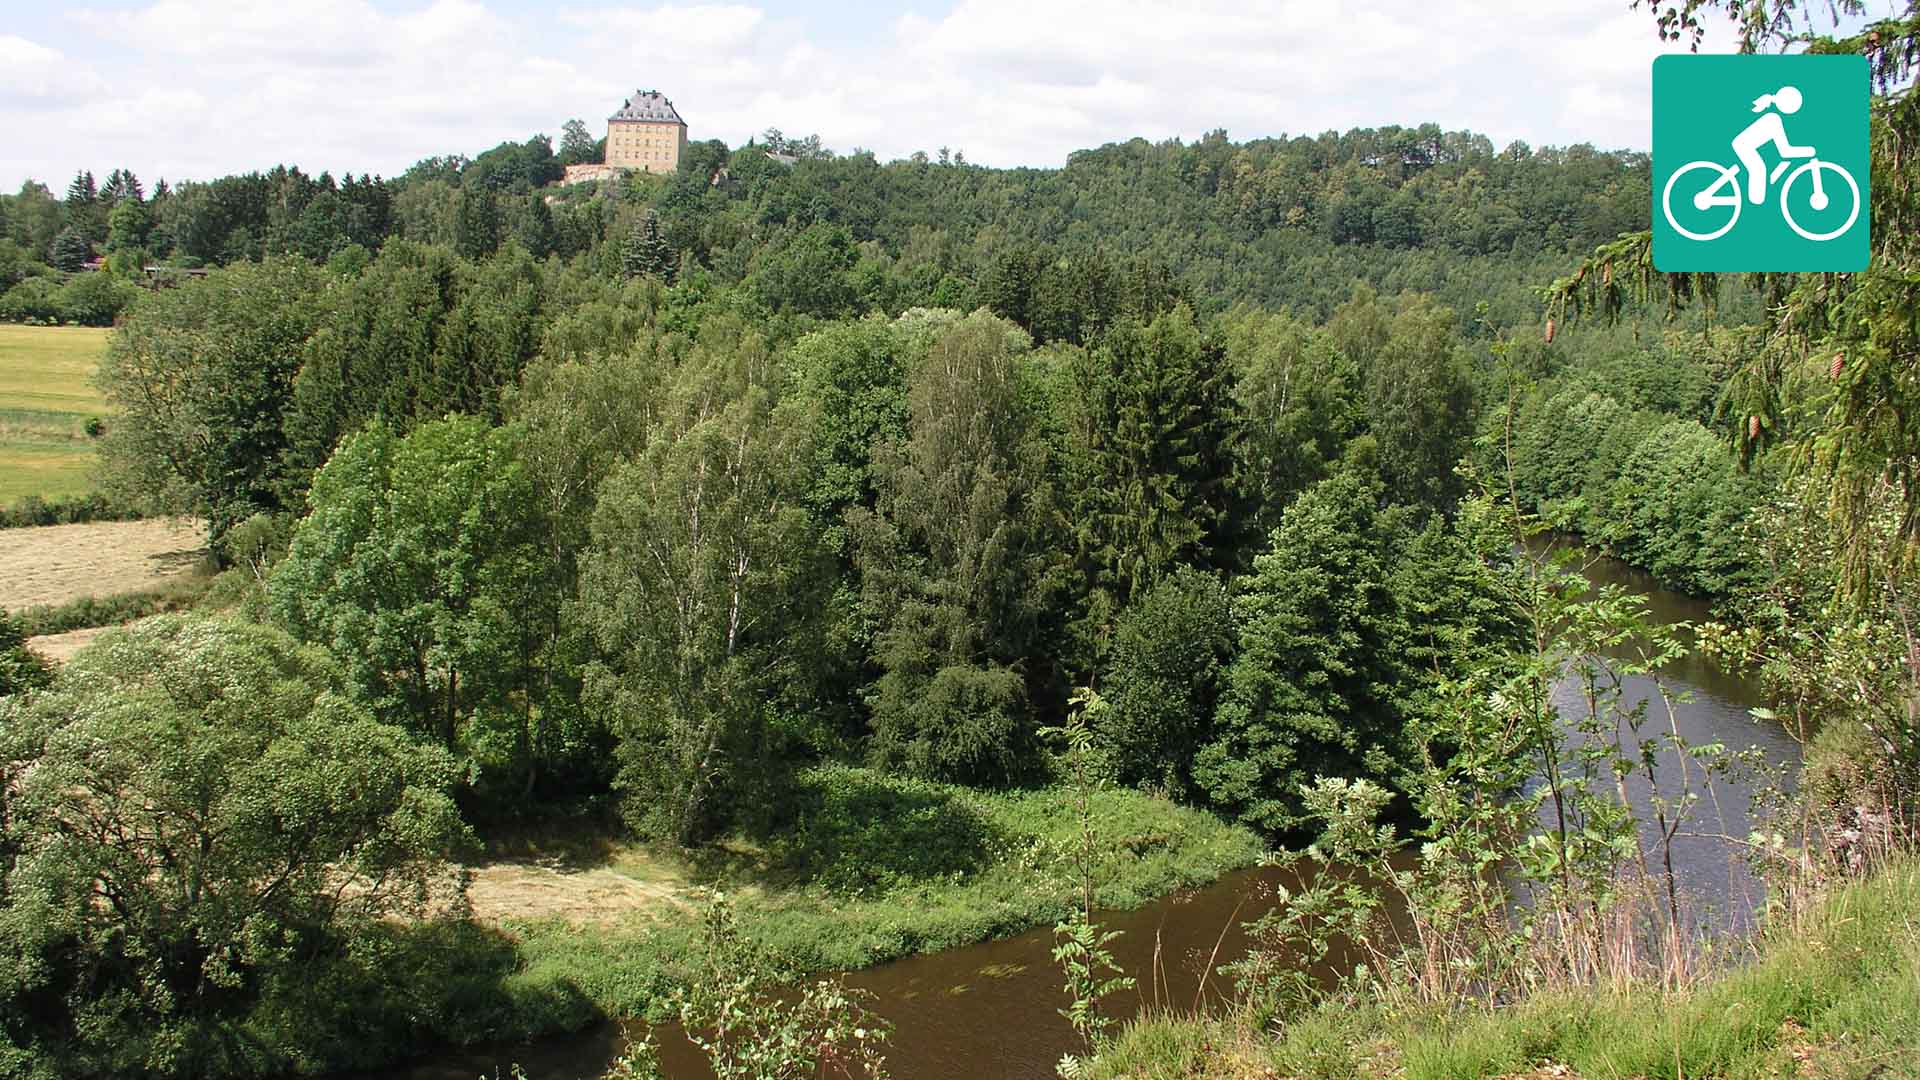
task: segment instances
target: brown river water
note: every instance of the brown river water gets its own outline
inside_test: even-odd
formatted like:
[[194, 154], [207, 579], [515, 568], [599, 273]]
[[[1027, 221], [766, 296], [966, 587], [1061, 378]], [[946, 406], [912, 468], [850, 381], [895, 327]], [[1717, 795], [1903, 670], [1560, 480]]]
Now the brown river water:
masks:
[[[892, 1075], [915, 1080], [1048, 1080], [1061, 1056], [1077, 1049], [1076, 1038], [1056, 1010], [1065, 1004], [1061, 975], [1050, 960], [1051, 929], [1041, 928], [1007, 939], [902, 960], [847, 974], [849, 984], [873, 992], [875, 1009], [895, 1026], [887, 1057]], [[1115, 957], [1138, 984], [1128, 996], [1133, 1008], [1191, 1010], [1197, 1001], [1220, 999], [1222, 977], [1205, 973], [1242, 954], [1248, 943], [1239, 925], [1267, 908], [1281, 870], [1237, 871], [1206, 887], [1167, 897], [1134, 911], [1104, 913], [1101, 922], [1124, 933], [1114, 944]], [[1799, 760], [1799, 746], [1776, 727], [1755, 721], [1746, 711], [1758, 702], [1750, 683], [1691, 656], [1663, 672], [1670, 689], [1690, 694], [1677, 713], [1679, 732], [1692, 744], [1720, 742], [1732, 749], [1758, 748], [1761, 757], [1778, 766]], [[532, 1080], [589, 1080], [599, 1076], [622, 1045], [623, 1032], [610, 1023], [588, 1032], [532, 1044], [443, 1053], [428, 1063], [376, 1075], [382, 1080], [470, 1080], [501, 1075], [517, 1063]], [[1683, 836], [1676, 845], [1677, 874], [1704, 914], [1705, 931], [1736, 929], [1749, 925], [1760, 891], [1728, 844], [1712, 836]], [[1665, 623], [1707, 619], [1705, 603], [1661, 589], [1647, 576], [1612, 559], [1596, 558], [1585, 570], [1595, 583], [1617, 583], [1647, 596], [1653, 614]], [[1696, 812], [1690, 832], [1746, 837], [1748, 790], [1739, 782], [1720, 782]], [[685, 1038], [665, 1030], [662, 1055], [671, 1080], [705, 1080], [713, 1075]], [[1563, 711], [1575, 709], [1579, 688], [1566, 682], [1556, 692]], [[1626, 687], [1630, 701], [1655, 694], [1651, 681], [1635, 680]], [[1660, 765], [1663, 785], [1675, 774], [1670, 754]], [[1629, 795], [1644, 801], [1646, 785], [1636, 782]], [[1656, 696], [1650, 711], [1661, 717]]]

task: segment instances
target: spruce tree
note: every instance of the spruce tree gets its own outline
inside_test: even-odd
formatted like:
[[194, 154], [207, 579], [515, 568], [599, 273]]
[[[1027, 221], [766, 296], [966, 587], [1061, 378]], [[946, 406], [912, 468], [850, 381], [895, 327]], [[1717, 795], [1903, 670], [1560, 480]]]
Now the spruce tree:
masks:
[[456, 249], [462, 258], [477, 260], [491, 256], [499, 247], [501, 227], [499, 206], [495, 194], [489, 190], [476, 192], [462, 189], [456, 207]]
[[95, 180], [91, 172], [84, 170], [76, 174], [67, 191], [66, 202], [69, 211], [92, 205], [97, 199], [97, 189]]
[[86, 236], [78, 227], [70, 225], [58, 233], [52, 242], [50, 260], [55, 269], [71, 272], [80, 270], [93, 254], [91, 246]]
[[670, 284], [673, 280], [677, 264], [674, 254], [662, 235], [657, 213], [649, 208], [629, 235], [622, 250], [622, 270], [627, 277], [650, 276]]
[[1223, 345], [1196, 326], [1191, 311], [1183, 306], [1144, 325], [1129, 321], [1113, 328], [1100, 348], [1078, 355], [1072, 371], [1069, 443], [1075, 546], [1086, 593], [1084, 641], [1097, 654], [1110, 633], [1112, 617], [1182, 562], [1208, 567], [1222, 562], [1214, 550], [1224, 527], [1238, 429]]

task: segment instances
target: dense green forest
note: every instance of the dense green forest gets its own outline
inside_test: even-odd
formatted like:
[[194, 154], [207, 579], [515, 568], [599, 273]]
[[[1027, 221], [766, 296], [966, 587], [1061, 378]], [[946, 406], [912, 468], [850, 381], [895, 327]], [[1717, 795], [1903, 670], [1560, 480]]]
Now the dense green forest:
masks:
[[[1463, 313], [1484, 300], [1508, 324], [1538, 314], [1532, 287], [1565, 269], [1566, 257], [1644, 225], [1649, 198], [1646, 155], [1514, 144], [1498, 151], [1483, 137], [1428, 125], [1235, 143], [1217, 131], [1192, 144], [1137, 141], [1074, 153], [1061, 169], [988, 169], [947, 159], [879, 162], [870, 154], [834, 155], [811, 140], [771, 139], [731, 150], [715, 140], [691, 144], [679, 174], [553, 189], [567, 163], [593, 154], [579, 144], [556, 154], [544, 135], [477, 155], [427, 158], [396, 179], [310, 174], [295, 166], [145, 190], [133, 173], [115, 168], [103, 184], [82, 170], [61, 195], [33, 181], [0, 203], [0, 318], [107, 322], [124, 298], [76, 296], [60, 276], [99, 256], [114, 272], [110, 279], [75, 278], [104, 294], [106, 281], [138, 281], [140, 266], [205, 267], [295, 253], [317, 263], [362, 258], [393, 238], [447, 247], [472, 260], [513, 244], [537, 260], [586, 258], [603, 273], [631, 264], [650, 209], [675, 273], [681, 258], [729, 283], [746, 282], [768, 309], [826, 318], [919, 306], [994, 307], [1046, 340], [1081, 341], [1136, 296], [1178, 289], [1203, 313], [1244, 301], [1324, 319], [1360, 278], [1386, 293], [1430, 292]], [[803, 151], [791, 166], [768, 157], [767, 146]]]
[[[1363, 864], [1393, 835], [1444, 838], [1424, 900], [1456, 914], [1506, 911], [1477, 889], [1509, 858], [1565, 912], [1601, 911], [1637, 833], [1600, 783], [1569, 790], [1558, 829], [1520, 847], [1527, 780], [1561, 719], [1543, 692], [1569, 661], [1632, 640], [1685, 649], [1618, 596], [1587, 597], [1573, 574], [1523, 558], [1521, 541], [1546, 526], [1582, 536], [1731, 613], [1714, 648], [1770, 667], [1788, 708], [1816, 709], [1851, 770], [1808, 789], [1835, 806], [1869, 776], [1889, 815], [1911, 804], [1914, 729], [1884, 726], [1901, 678], [1861, 659], [1896, 633], [1908, 579], [1870, 575], [1854, 593], [1815, 553], [1838, 545], [1793, 454], [1758, 445], [1751, 376], [1776, 291], [1727, 283], [1714, 303], [1566, 325], [1569, 275], [1646, 227], [1650, 172], [1644, 154], [1507, 146], [1426, 125], [1289, 139], [1110, 144], [1048, 171], [832, 154], [814, 140], [694, 144], [676, 175], [556, 187], [564, 162], [592, 159], [582, 131], [422, 162], [395, 180], [275, 170], [145, 190], [127, 170], [0, 198], [0, 318], [117, 325], [98, 380], [113, 403], [102, 474], [117, 505], [200, 516], [224, 566], [205, 613], [137, 623], [50, 673], [8, 637], [0, 730], [0, 1075], [254, 1075], [372, 1064], [434, 1039], [474, 1040], [578, 1024], [609, 1001], [665, 1006], [665, 987], [529, 981], [504, 944], [436, 904], [447, 862], [519, 830], [555, 829], [710, 854], [749, 844], [849, 874], [811, 882], [832, 899], [872, 888], [906, 908], [919, 881], [961, 879], [987, 853], [903, 824], [897, 846], [861, 833], [860, 866], [835, 859], [864, 814], [985, 800], [1010, 821], [1043, 804], [1083, 838], [1046, 848], [1086, 882], [1062, 949], [1090, 1052], [1101, 1042], [1095, 787], [1148, 792], [1171, 831], [1235, 828], [1206, 866], [1322, 835]], [[1824, 385], [1781, 389], [1765, 422], [1778, 442], [1822, 438]], [[1862, 604], [1844, 651], [1820, 652], [1796, 626], [1839, 594]], [[1817, 664], [1863, 665], [1863, 703], [1823, 697]], [[1896, 485], [1864, 486], [1865, 521], [1897, 537]], [[1239, 984], [1264, 1009], [1295, 1001], [1297, 986], [1256, 970]], [[1457, 984], [1505, 992], [1514, 969], [1478, 953]], [[1632, 770], [1651, 737], [1584, 760], [1592, 775]], [[677, 1015], [704, 1023], [725, 1012], [697, 983]], [[145, 265], [198, 272], [139, 289]], [[745, 956], [723, 919], [705, 940]], [[756, 989], [756, 1016], [793, 1017]]]

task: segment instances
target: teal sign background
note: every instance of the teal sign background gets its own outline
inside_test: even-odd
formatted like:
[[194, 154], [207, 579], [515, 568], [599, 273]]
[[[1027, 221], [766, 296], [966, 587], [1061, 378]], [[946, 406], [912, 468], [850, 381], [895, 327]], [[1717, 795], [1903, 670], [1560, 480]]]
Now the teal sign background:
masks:
[[[1862, 56], [1720, 56], [1668, 55], [1653, 61], [1652, 258], [1659, 271], [1860, 271], [1870, 260], [1869, 211], [1868, 64]], [[1764, 114], [1753, 111], [1753, 101], [1787, 86], [1797, 87], [1803, 97], [1799, 111], [1780, 117], [1789, 144], [1814, 147], [1816, 157], [1791, 159], [1786, 171], [1768, 184], [1764, 203], [1748, 201], [1747, 174], [1732, 148], [1737, 137]], [[1817, 236], [1841, 230], [1856, 203], [1853, 190], [1833, 168], [1819, 168], [1821, 185], [1829, 201], [1824, 211], [1813, 208], [1813, 171], [1803, 169], [1811, 159], [1844, 169], [1858, 185], [1858, 219], [1831, 239], [1813, 240], [1793, 229], [1782, 210], [1783, 189], [1788, 210], [1803, 232]], [[1724, 172], [1700, 166], [1674, 176], [1699, 160], [1737, 169], [1732, 181], [1713, 194], [1738, 194], [1738, 217], [1728, 205], [1696, 206], [1694, 196], [1722, 181]], [[1758, 148], [1769, 175], [1781, 159], [1776, 147], [1768, 145]]]

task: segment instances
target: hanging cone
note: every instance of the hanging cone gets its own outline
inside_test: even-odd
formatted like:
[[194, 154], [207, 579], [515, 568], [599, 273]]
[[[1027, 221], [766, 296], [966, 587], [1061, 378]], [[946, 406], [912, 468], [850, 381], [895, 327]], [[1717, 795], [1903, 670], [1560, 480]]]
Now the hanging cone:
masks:
[[1836, 352], [1830, 364], [1830, 379], [1837, 380], [1842, 373], [1844, 366], [1844, 352]]
[[1748, 436], [1750, 441], [1758, 440], [1761, 430], [1761, 420], [1757, 414], [1750, 415], [1748, 427]]
[[1604, 265], [1603, 280], [1603, 286], [1610, 286], [1613, 272], [1613, 267], [1610, 262]]
[[1545, 322], [1544, 339], [1546, 344], [1552, 344], [1555, 334], [1555, 321], [1551, 316]]

